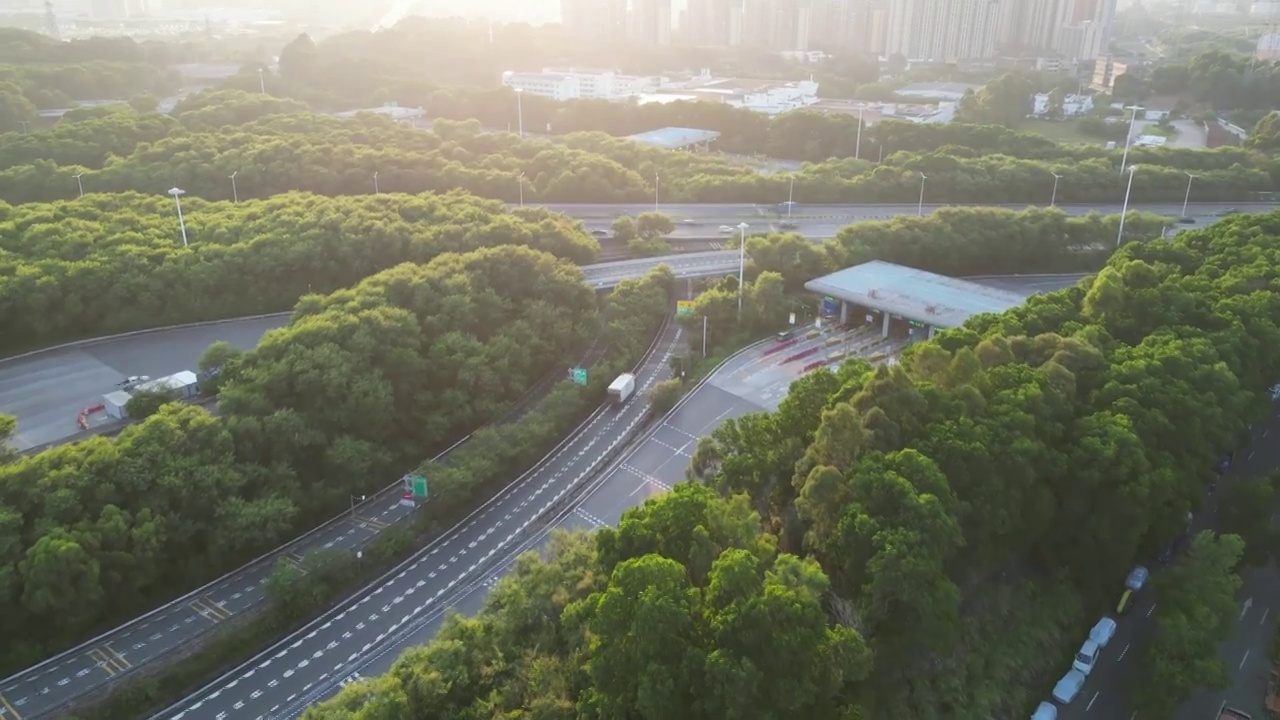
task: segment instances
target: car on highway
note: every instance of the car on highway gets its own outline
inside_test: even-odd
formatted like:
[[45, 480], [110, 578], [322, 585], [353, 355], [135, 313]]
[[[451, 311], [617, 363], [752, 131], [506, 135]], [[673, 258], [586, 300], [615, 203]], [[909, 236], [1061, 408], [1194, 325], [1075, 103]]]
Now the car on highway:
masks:
[[1073, 668], [1060, 679], [1053, 689], [1052, 696], [1054, 700], [1063, 705], [1069, 705], [1079, 694], [1087, 677], [1081, 672]]
[[1050, 703], [1042, 701], [1033, 713], [1030, 720], [1056, 720], [1057, 716], [1057, 707]]
[[596, 229], [590, 231], [590, 234], [596, 237], [608, 237], [608, 231], [604, 230]]
[[1184, 224], [1194, 224], [1197, 222], [1196, 218], [1188, 216], [1182, 216], [1177, 219], [1177, 223]]
[[1099, 658], [1102, 647], [1092, 639], [1087, 639], [1082, 645], [1073, 658], [1072, 664], [1072, 668], [1086, 676], [1091, 673]]
[[792, 221], [783, 221], [779, 223], [779, 227], [783, 229], [794, 229], [798, 227], [798, 224]]
[[701, 224], [697, 220], [690, 218], [686, 218], [681, 221], [681, 224], [689, 226], [695, 226]]
[[151, 378], [145, 375], [141, 375], [139, 376], [130, 376], [123, 380], [117, 383], [117, 387], [128, 390], [133, 388], [143, 383], [148, 382]]
[[723, 225], [718, 228], [719, 233], [723, 233], [727, 234], [732, 233], [736, 230], [731, 226]]
[[1271, 398], [1273, 401], [1280, 400], [1280, 384], [1276, 384], [1270, 388]]

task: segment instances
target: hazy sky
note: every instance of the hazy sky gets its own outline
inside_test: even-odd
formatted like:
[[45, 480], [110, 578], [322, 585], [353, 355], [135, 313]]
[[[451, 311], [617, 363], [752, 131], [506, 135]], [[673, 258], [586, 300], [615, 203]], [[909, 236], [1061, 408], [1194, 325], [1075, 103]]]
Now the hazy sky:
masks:
[[[529, 22], [537, 24], [559, 22], [560, 18], [560, 0], [420, 0], [421, 11], [429, 12], [434, 11], [473, 17], [489, 17], [496, 20]], [[673, 0], [673, 17], [687, 6], [687, 0]]]

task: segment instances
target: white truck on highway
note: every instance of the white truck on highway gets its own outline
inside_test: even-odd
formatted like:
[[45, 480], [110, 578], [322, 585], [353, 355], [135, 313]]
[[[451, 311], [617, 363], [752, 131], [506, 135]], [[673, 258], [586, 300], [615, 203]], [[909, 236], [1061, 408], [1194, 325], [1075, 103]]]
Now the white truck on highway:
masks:
[[625, 373], [617, 377], [608, 387], [608, 396], [615, 405], [619, 405], [623, 403], [634, 393], [635, 387], [635, 376], [629, 373]]

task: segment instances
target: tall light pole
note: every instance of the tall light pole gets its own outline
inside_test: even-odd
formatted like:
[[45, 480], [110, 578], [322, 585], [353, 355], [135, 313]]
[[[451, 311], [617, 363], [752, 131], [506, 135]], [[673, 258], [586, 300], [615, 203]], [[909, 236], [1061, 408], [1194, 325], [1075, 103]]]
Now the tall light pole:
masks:
[[1136, 121], [1137, 113], [1146, 108], [1136, 106], [1127, 106], [1123, 109], [1130, 111], [1132, 114], [1126, 138], [1125, 145], [1122, 157], [1122, 165], [1120, 171], [1122, 175], [1127, 167], [1127, 158], [1134, 130], [1134, 126]]
[[188, 246], [188, 240], [180, 202], [180, 198], [186, 191], [175, 187], [167, 192], [174, 197], [177, 210], [177, 215], [179, 220], [183, 244], [184, 248]]
[[357, 503], [362, 503], [366, 499], [366, 495], [350, 495], [350, 511], [352, 520], [354, 521], [356, 517], [355, 507]]
[[379, 174], [377, 170], [373, 174], [373, 181], [375, 192], [375, 194], [380, 194], [378, 179]]
[[74, 176], [77, 181], [79, 193], [79, 197], [83, 198], [84, 193], [82, 181], [83, 172]]
[[1189, 197], [1193, 180], [1199, 176], [1185, 171], [1184, 172], [1189, 178], [1180, 217], [1187, 217], [1187, 210], [1189, 202]]
[[519, 205], [522, 209], [524, 207], [523, 186], [523, 182], [524, 176], [523, 172], [519, 172], [517, 176], [519, 191]]
[[523, 131], [522, 99], [523, 88], [516, 88], [514, 89], [517, 99], [518, 125], [518, 135], [520, 138], [524, 138]]
[[793, 173], [790, 179], [787, 206], [787, 217], [790, 221], [792, 211], [794, 190], [795, 175]]
[[1119, 227], [1116, 244], [1117, 248], [1120, 246], [1122, 239], [1125, 222], [1133, 180], [1137, 165], [1128, 166], [1129, 175]]
[[858, 116], [859, 122], [856, 135], [855, 148], [855, 158], [860, 160], [860, 149], [863, 126], [863, 120], [866, 104], [863, 103], [858, 106], [859, 114]]
[[655, 170], [655, 182], [654, 205], [654, 212], [658, 212], [659, 202], [659, 176]]
[[261, 94], [266, 95], [265, 84], [265, 68], [258, 68], [258, 72], [260, 83], [260, 90]]
[[234, 171], [229, 177], [231, 182], [233, 193], [233, 203], [238, 204], [238, 191], [236, 183], [236, 177], [239, 171]]
[[738, 318], [739, 324], [741, 320], [743, 301], [743, 292], [745, 261], [745, 231], [749, 228], [749, 224], [742, 222], [737, 226], [740, 231], [740, 257], [738, 297]]
[[1051, 198], [1051, 203], [1050, 207], [1052, 208], [1056, 206], [1056, 196], [1059, 180], [1063, 177], [1056, 173], [1050, 172], [1054, 179], [1053, 188]]
[[922, 216], [923, 212], [923, 204], [925, 185], [925, 181], [927, 180], [927, 176], [921, 172], [920, 175], [921, 181], [918, 208], [918, 216]]
[[29, 121], [21, 120], [19, 122], [21, 126], [24, 135], [28, 133]]

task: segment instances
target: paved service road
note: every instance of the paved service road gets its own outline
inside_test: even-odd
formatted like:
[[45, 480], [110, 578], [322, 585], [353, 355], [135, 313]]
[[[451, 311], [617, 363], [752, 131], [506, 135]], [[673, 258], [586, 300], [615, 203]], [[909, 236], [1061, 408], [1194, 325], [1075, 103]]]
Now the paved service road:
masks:
[[18, 417], [18, 429], [13, 444], [20, 450], [56, 441], [79, 432], [76, 422], [78, 413], [86, 407], [101, 402], [102, 395], [115, 389], [117, 383], [131, 375], [159, 377], [194, 368], [203, 350], [215, 341], [224, 340], [245, 349], [254, 347], [266, 331], [287, 324], [288, 316], [235, 321], [213, 325], [134, 335], [85, 346], [54, 351], [0, 362], [0, 412]]
[[680, 342], [684, 332], [671, 322], [638, 373], [636, 395], [620, 407], [604, 407], [596, 413], [557, 451], [498, 495], [466, 521], [382, 583], [367, 588], [360, 598], [332, 612], [204, 691], [157, 716], [174, 720], [285, 717], [306, 707], [333, 684], [350, 675], [355, 665], [395, 634], [408, 631], [436, 608], [438, 602], [513, 544], [538, 519], [594, 474], [610, 453], [643, 421], [648, 411], [647, 392], [656, 381], [667, 376], [670, 355]]
[[[1216, 720], [1218, 710], [1223, 703], [1252, 714], [1254, 718], [1264, 718], [1263, 703], [1270, 664], [1270, 654], [1280, 612], [1280, 577], [1274, 567], [1246, 571], [1239, 598], [1241, 614], [1231, 635], [1219, 645], [1219, 654], [1226, 665], [1233, 686], [1225, 690], [1201, 692], [1192, 697], [1175, 713], [1175, 720]], [[1144, 718], [1132, 705], [1132, 691], [1139, 679], [1138, 656], [1154, 632], [1153, 612], [1158, 600], [1147, 587], [1143, 589], [1132, 613], [1120, 619], [1116, 637], [1103, 652], [1099, 665], [1090, 676], [1081, 694], [1073, 704], [1060, 710], [1061, 720], [1127, 720]], [[1237, 453], [1230, 473], [1219, 484], [1225, 488], [1229, 483], [1253, 481], [1274, 471], [1280, 464], [1280, 416], [1277, 412], [1268, 421], [1253, 427], [1251, 446]], [[1213, 527], [1215, 506], [1211, 499], [1195, 518], [1193, 532]], [[1070, 658], [1064, 656], [1062, 673], [1069, 668]], [[1080, 630], [1081, 643], [1089, 631], [1086, 626]]]
[[[736, 225], [740, 222], [757, 223], [779, 222], [788, 218], [775, 212], [775, 205], [739, 204], [658, 204], [657, 211], [670, 216], [680, 225], [681, 221], [691, 219], [698, 223]], [[882, 220], [902, 215], [916, 215], [918, 208], [917, 204], [879, 205], [807, 205], [799, 201], [790, 220], [797, 221], [807, 218], [851, 221]], [[604, 228], [615, 217], [655, 211], [654, 204], [545, 204], [546, 209], [582, 220], [591, 228]], [[1277, 206], [1269, 203], [1190, 203], [1187, 211], [1189, 216], [1212, 216], [1229, 208], [1236, 208], [1245, 213], [1269, 212]], [[1083, 215], [1093, 212], [1108, 214], [1122, 212], [1122, 201], [1111, 205], [1056, 205], [1058, 209], [1072, 215]], [[1181, 215], [1182, 203], [1140, 204], [1132, 203], [1129, 210], [1174, 216]], [[1026, 204], [992, 204], [979, 207], [997, 207], [1018, 210], [1030, 207]], [[925, 204], [923, 210], [926, 215], [944, 207], [963, 207], [963, 205], [935, 205]]]

